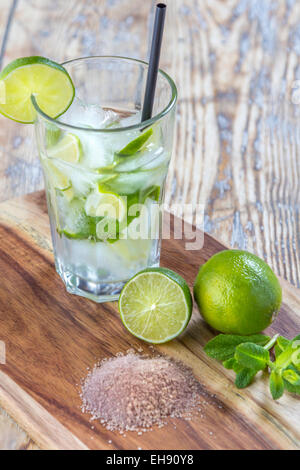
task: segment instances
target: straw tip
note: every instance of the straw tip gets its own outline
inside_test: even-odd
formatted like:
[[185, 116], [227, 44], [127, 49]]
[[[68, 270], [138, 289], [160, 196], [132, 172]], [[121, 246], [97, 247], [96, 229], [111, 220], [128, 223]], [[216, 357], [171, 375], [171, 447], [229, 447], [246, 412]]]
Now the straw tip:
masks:
[[158, 3], [156, 6], [157, 8], [164, 9], [166, 8], [166, 4], [162, 3]]

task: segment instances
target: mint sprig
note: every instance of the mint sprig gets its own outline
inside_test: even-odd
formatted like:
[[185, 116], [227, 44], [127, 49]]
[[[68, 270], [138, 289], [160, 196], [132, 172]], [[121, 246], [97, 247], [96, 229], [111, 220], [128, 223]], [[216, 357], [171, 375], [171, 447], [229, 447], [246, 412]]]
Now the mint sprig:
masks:
[[[300, 334], [291, 340], [279, 335], [275, 335], [272, 339], [265, 335], [261, 334], [250, 336], [241, 336], [220, 334], [207, 343], [204, 349], [207, 355], [210, 357], [223, 362], [223, 366], [227, 369], [233, 370], [236, 374], [235, 384], [239, 389], [248, 387], [253, 381], [258, 372], [264, 370], [268, 370], [270, 374], [269, 386], [271, 394], [274, 400], [281, 398], [285, 390], [291, 393], [300, 395]], [[274, 347], [275, 354], [275, 360], [272, 360], [271, 351]]]
[[235, 353], [236, 347], [243, 343], [251, 342], [262, 346], [266, 345], [270, 341], [269, 337], [261, 334], [257, 335], [250, 336], [246, 336], [230, 335], [220, 334], [207, 343], [204, 349], [207, 355], [217, 360], [224, 361], [233, 358]]

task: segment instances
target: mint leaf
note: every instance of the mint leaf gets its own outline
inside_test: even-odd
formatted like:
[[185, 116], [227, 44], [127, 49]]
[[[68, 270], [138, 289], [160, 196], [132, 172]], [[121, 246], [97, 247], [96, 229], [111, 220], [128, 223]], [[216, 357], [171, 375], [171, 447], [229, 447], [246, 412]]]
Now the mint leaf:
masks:
[[208, 356], [221, 361], [226, 361], [234, 356], [236, 347], [243, 343], [249, 342], [264, 346], [270, 341], [270, 338], [267, 336], [259, 334], [259, 335], [246, 336], [230, 335], [220, 334], [207, 343], [204, 350]]
[[279, 336], [277, 340], [277, 346], [282, 350], [280, 351], [284, 351], [291, 343], [291, 341], [287, 339], [282, 336]]
[[151, 128], [145, 132], [141, 135], [126, 145], [123, 149], [118, 152], [118, 155], [123, 157], [130, 156], [131, 156], [138, 152], [152, 135], [153, 133], [153, 129]]
[[231, 358], [226, 361], [223, 362], [223, 365], [226, 369], [231, 370], [232, 370], [237, 374], [243, 370], [244, 368], [237, 362], [235, 358]]
[[258, 372], [252, 369], [243, 368], [236, 376], [235, 384], [237, 388], [242, 389], [247, 387], [252, 383], [254, 378]]
[[300, 386], [300, 375], [296, 372], [295, 371], [290, 369], [287, 369], [283, 371], [282, 374], [283, 379], [284, 379], [292, 385], [297, 386], [295, 387]]
[[225, 368], [229, 370], [233, 370], [237, 364], [236, 360], [234, 359], [236, 358], [231, 358], [223, 362], [224, 369]]
[[295, 351], [292, 346], [292, 342], [290, 342], [290, 343], [287, 347], [276, 359], [276, 367], [279, 369], [283, 369], [287, 367], [291, 362], [292, 360], [292, 356]]
[[[242, 336], [221, 334], [216, 337], [207, 343], [204, 349], [208, 356], [221, 361], [226, 369], [233, 370], [236, 374], [235, 384], [237, 388], [244, 388], [249, 386], [258, 372], [269, 366], [267, 370], [270, 371], [270, 390], [274, 400], [278, 400], [283, 394], [285, 389], [289, 392], [295, 394], [300, 395], [300, 335], [296, 336], [293, 340], [289, 340], [277, 334], [271, 339], [264, 335]], [[272, 362], [270, 356], [270, 351], [274, 346], [276, 361]]]
[[290, 393], [300, 395], [300, 386], [295, 386], [289, 383], [288, 381], [284, 380], [284, 385], [286, 390]]
[[271, 372], [270, 379], [270, 389], [272, 396], [274, 400], [277, 400], [282, 397], [283, 393], [284, 393], [285, 385], [282, 377], [280, 373], [275, 369]]
[[236, 348], [235, 357], [239, 364], [246, 368], [256, 370], [256, 371], [265, 369], [270, 359], [269, 352], [262, 347], [256, 344], [248, 342], [248, 343], [241, 344]]
[[[284, 376], [283, 378], [285, 387], [288, 392], [291, 393], [300, 395], [300, 386], [296, 385], [292, 385], [291, 383], [284, 379]], [[286, 370], [291, 370], [297, 373], [298, 373], [298, 371], [294, 366], [290, 365]]]
[[277, 358], [281, 355], [282, 351], [282, 349], [277, 345], [275, 345], [274, 350], [275, 354], [275, 358]]
[[238, 374], [245, 368], [239, 364], [236, 360], [235, 358], [232, 358], [228, 360], [223, 362], [224, 367], [230, 370], [232, 370], [237, 374]]
[[292, 354], [291, 359], [291, 361], [295, 367], [297, 367], [300, 371], [300, 347]]

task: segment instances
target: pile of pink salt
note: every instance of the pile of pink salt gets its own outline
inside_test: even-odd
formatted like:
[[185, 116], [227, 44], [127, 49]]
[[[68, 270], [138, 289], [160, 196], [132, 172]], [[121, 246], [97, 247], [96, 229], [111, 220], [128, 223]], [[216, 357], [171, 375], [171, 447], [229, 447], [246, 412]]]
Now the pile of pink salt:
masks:
[[83, 401], [82, 410], [91, 414], [93, 420], [98, 420], [110, 430], [127, 431], [145, 431], [150, 429], [154, 426], [162, 427], [166, 422], [166, 417], [191, 419], [194, 412], [199, 405], [200, 386], [193, 375], [192, 371], [184, 365], [169, 358], [159, 356], [154, 358], [128, 353], [127, 355], [119, 356], [103, 361], [90, 372], [83, 383], [81, 396]]

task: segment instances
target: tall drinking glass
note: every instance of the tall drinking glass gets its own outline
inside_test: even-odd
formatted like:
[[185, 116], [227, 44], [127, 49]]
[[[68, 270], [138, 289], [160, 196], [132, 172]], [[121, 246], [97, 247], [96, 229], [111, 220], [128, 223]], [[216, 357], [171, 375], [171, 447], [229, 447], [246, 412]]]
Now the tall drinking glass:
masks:
[[173, 81], [165, 72], [159, 71], [152, 119], [141, 123], [141, 111], [147, 75], [147, 63], [127, 58], [102, 56], [77, 59], [63, 64], [73, 81], [77, 95], [68, 111], [55, 120], [46, 115], [32, 98], [37, 112], [35, 128], [40, 158], [44, 174], [56, 269], [64, 282], [68, 291], [99, 302], [117, 299], [124, 283], [143, 268], [159, 266], [161, 237], [161, 215], [159, 209], [163, 201], [165, 181], [171, 156], [177, 91]]

